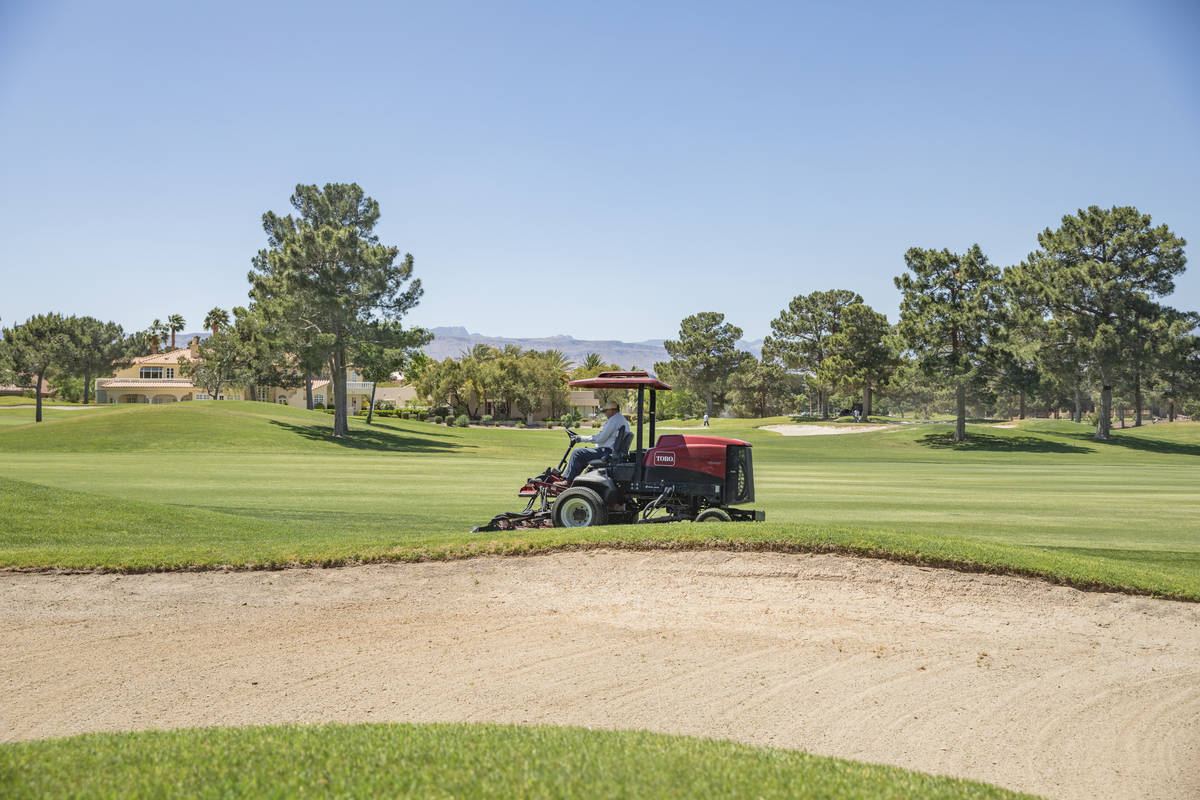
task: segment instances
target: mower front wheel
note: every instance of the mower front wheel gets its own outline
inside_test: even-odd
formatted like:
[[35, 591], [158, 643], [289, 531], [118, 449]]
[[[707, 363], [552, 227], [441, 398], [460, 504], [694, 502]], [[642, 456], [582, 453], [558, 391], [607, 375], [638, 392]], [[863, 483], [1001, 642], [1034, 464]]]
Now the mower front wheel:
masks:
[[695, 519], [696, 522], [727, 522], [731, 521], [731, 515], [723, 509], [719, 508], [710, 508], [701, 512]]
[[594, 491], [585, 487], [571, 487], [560, 493], [555, 501], [552, 512], [553, 526], [558, 527], [591, 527], [605, 524], [607, 517], [605, 505], [599, 495]]

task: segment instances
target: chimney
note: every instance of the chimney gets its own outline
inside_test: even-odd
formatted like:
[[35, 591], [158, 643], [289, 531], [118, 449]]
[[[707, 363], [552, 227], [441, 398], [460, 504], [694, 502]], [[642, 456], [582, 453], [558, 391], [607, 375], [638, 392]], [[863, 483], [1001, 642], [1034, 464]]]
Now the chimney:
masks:
[[189, 350], [191, 355], [194, 357], [198, 356], [198, 349], [200, 338], [199, 336], [194, 336], [190, 341], [188, 345]]

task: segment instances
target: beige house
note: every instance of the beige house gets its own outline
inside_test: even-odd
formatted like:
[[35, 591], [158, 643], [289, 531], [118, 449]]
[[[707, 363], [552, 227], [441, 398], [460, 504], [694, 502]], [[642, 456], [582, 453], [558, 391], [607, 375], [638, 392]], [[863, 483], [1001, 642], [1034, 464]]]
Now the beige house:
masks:
[[[197, 340], [193, 340], [191, 346], [135, 358], [130, 366], [117, 370], [115, 376], [95, 379], [96, 402], [101, 404], [134, 403], [156, 404], [206, 399], [233, 400], [254, 399], [306, 409], [305, 388], [256, 387], [254, 398], [246, 387], [227, 387], [218, 398], [211, 398], [204, 389], [180, 374], [179, 363], [181, 359], [198, 360]], [[353, 414], [369, 404], [373, 383], [365, 381], [353, 370], [347, 370], [348, 413]], [[332, 405], [332, 380], [326, 377], [313, 380], [313, 399], [315, 404]]]

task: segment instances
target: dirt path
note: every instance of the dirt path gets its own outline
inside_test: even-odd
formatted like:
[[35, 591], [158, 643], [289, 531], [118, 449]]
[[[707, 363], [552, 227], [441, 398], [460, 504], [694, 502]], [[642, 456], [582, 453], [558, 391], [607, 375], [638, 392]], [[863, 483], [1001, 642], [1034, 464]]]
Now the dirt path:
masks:
[[1200, 605], [1072, 590], [1029, 580], [975, 575], [833, 556], [593, 551], [534, 557], [321, 570], [127, 576], [0, 573], [0, 741], [128, 729], [323, 721], [486, 721], [647, 729], [785, 747], [976, 779], [1057, 798], [1191, 798], [1200, 796]]

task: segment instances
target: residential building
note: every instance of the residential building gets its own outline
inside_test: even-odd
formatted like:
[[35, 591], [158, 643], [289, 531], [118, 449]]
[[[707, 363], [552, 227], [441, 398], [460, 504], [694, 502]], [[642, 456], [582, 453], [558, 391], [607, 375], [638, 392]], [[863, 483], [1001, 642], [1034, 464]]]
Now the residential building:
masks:
[[[115, 376], [95, 379], [96, 402], [103, 404], [128, 403], [148, 403], [153, 404], [212, 399], [205, 390], [180, 373], [180, 359], [198, 360], [198, 340], [194, 340], [187, 347], [135, 358], [129, 366], [117, 370]], [[253, 397], [250, 387], [231, 386], [222, 390], [219, 400], [254, 399], [306, 409], [306, 388], [255, 387]], [[369, 404], [373, 383], [363, 380], [355, 370], [347, 370], [347, 413], [354, 414]], [[332, 381], [326, 376], [313, 380], [313, 403], [329, 406], [333, 403]]]

